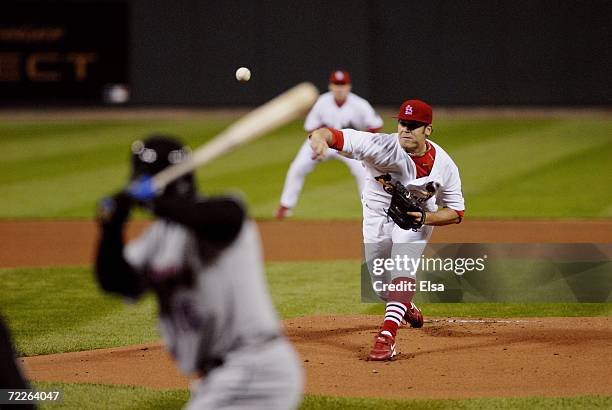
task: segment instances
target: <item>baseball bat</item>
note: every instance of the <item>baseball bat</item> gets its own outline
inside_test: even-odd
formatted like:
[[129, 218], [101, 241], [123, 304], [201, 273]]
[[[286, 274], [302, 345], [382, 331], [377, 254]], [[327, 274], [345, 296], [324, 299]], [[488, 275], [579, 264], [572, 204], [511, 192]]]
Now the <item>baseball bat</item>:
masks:
[[157, 193], [167, 185], [176, 179], [215, 159], [238, 146], [246, 143], [297, 118], [314, 103], [318, 96], [318, 90], [312, 83], [304, 82], [288, 90], [252, 111], [235, 122], [211, 140], [194, 151], [188, 160], [168, 167], [155, 175], [153, 179], [153, 186]]

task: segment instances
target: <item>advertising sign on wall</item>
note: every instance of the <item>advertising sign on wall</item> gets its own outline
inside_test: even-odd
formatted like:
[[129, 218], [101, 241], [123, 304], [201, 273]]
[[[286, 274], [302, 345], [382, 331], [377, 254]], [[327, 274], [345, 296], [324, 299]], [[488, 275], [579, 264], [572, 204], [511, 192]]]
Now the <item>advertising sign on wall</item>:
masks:
[[21, 2], [3, 3], [0, 15], [0, 105], [54, 104], [93, 104], [105, 102], [125, 103], [129, 97], [128, 78], [128, 10], [126, 2], [85, 3], [63, 2], [43, 3]]

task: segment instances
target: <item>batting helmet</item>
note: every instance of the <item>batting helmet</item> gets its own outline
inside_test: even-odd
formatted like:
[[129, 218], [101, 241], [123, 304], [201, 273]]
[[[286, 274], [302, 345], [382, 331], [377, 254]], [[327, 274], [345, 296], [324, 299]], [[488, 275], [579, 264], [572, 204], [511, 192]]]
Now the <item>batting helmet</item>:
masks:
[[[130, 179], [134, 180], [143, 175], [154, 175], [171, 165], [179, 163], [185, 160], [189, 157], [191, 150], [180, 142], [177, 138], [167, 135], [152, 135], [143, 140], [138, 140], [132, 143], [131, 150], [131, 174]], [[193, 195], [196, 193], [194, 173], [188, 173], [166, 186], [163, 195]]]

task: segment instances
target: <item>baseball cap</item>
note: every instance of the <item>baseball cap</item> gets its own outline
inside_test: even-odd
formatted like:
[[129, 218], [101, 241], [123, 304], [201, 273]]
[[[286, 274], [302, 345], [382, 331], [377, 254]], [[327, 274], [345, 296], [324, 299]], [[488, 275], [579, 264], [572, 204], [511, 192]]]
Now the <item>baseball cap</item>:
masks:
[[421, 100], [415, 99], [404, 101], [400, 108], [398, 116], [394, 117], [400, 120], [411, 121], [429, 124], [431, 124], [433, 115], [431, 106]]
[[[130, 180], [133, 181], [144, 175], [154, 175], [166, 168], [170, 166], [184, 161], [189, 158], [191, 151], [188, 147], [183, 145], [179, 139], [173, 136], [164, 134], [154, 134], [143, 140], [134, 141], [131, 147], [131, 173]], [[168, 184], [163, 191], [163, 195], [167, 197], [172, 196], [192, 196], [196, 194], [196, 187], [195, 178], [193, 172], [190, 172]]]
[[331, 73], [329, 79], [329, 83], [340, 85], [351, 84], [351, 80], [349, 72], [344, 70], [336, 70]]
[[132, 173], [133, 177], [137, 177], [144, 174], [153, 175], [172, 165], [185, 160], [190, 156], [190, 149], [182, 144], [178, 138], [170, 135], [154, 134], [143, 140], [138, 140], [133, 142], [131, 147]]

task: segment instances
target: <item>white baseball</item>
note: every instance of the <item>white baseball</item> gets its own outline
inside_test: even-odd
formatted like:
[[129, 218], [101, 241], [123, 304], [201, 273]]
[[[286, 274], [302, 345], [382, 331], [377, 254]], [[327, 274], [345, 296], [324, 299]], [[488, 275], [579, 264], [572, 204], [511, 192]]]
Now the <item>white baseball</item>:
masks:
[[246, 82], [250, 80], [251, 76], [251, 72], [248, 68], [244, 67], [241, 67], [237, 69], [235, 74], [236, 78], [239, 82]]

